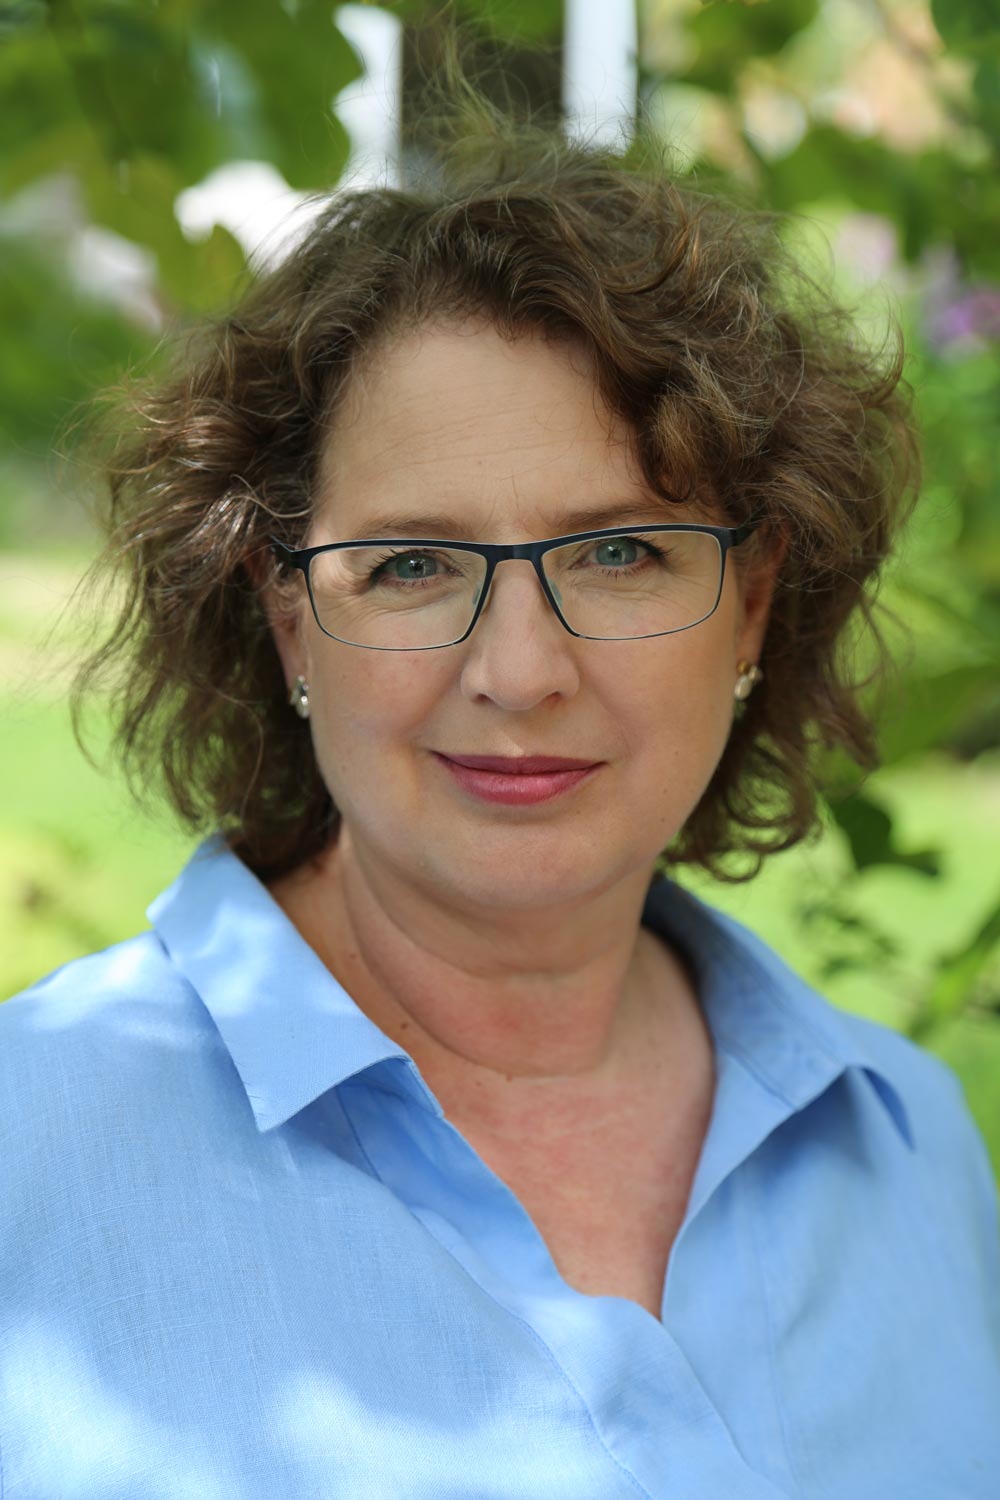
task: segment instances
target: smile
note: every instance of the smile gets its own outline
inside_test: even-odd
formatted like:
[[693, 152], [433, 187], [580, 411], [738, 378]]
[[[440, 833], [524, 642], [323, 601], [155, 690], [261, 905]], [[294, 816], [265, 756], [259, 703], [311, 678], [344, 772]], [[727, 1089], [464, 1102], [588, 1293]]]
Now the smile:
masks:
[[599, 764], [571, 766], [567, 769], [537, 772], [480, 769], [460, 764], [435, 752], [435, 758], [444, 766], [461, 789], [481, 801], [511, 805], [526, 805], [550, 800], [568, 792], [589, 778], [600, 768]]

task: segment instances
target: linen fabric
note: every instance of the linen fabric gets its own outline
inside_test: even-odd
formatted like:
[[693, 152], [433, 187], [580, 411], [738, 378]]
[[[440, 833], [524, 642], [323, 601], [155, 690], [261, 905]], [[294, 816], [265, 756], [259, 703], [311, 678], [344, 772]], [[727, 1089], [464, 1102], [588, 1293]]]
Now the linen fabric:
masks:
[[152, 931], [67, 966], [0, 1007], [0, 1453], [4, 1500], [689, 1500], [995, 1500], [1000, 1493], [1000, 1241], [993, 1173], [954, 1074], [892, 1031], [833, 1009], [748, 931], [666, 880], [650, 885], [642, 920], [691, 956], [715, 1050], [717, 1084], [711, 1122], [666, 1276], [660, 1321], [626, 1298], [585, 1296], [564, 1283], [526, 1210], [450, 1122], [409, 1056], [364, 1016], [253, 875], [217, 836], [200, 846], [176, 882], [149, 909]]

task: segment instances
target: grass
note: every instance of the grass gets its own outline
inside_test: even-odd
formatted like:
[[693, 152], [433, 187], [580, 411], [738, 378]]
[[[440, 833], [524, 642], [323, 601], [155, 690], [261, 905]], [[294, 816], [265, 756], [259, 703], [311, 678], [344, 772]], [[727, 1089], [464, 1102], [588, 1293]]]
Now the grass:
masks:
[[64, 703], [3, 703], [5, 733], [0, 762], [0, 846], [2, 865], [0, 884], [0, 998], [14, 992], [72, 958], [107, 945], [146, 927], [145, 909], [156, 893], [175, 876], [193, 843], [166, 821], [146, 819], [132, 806], [117, 778], [103, 777], [83, 759], [72, 736]]
[[165, 818], [147, 819], [131, 803], [118, 777], [102, 775], [84, 759], [72, 735], [66, 699], [68, 671], [80, 633], [74, 615], [48, 640], [84, 564], [79, 554], [60, 559], [0, 554], [0, 710], [4, 727], [0, 753], [0, 996], [4, 998], [73, 958], [116, 941], [146, 927], [145, 906], [179, 870], [193, 842]]

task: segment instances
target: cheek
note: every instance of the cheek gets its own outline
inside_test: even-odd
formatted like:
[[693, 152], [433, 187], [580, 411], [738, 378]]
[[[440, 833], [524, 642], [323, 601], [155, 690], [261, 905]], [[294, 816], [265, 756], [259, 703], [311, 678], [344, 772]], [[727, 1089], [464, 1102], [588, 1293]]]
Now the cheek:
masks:
[[422, 743], [422, 733], [445, 687], [445, 672], [440, 668], [432, 670], [423, 662], [416, 664], [405, 653], [377, 653], [345, 648], [324, 653], [324, 659], [314, 658], [317, 687], [313, 692], [313, 739], [319, 766], [336, 801], [331, 777], [341, 779], [347, 770], [364, 771], [376, 760]]
[[643, 719], [645, 734], [683, 744], [687, 734], [714, 737], [727, 733], [732, 717], [732, 692], [735, 681], [731, 649], [725, 621], [720, 619], [718, 629], [706, 629], [714, 620], [696, 629], [648, 643], [652, 649], [634, 662], [629, 670], [619, 672], [607, 679], [609, 689], [614, 692], [623, 716]]
[[679, 800], [695, 803], [706, 787], [723, 752], [733, 721], [733, 695], [728, 652], [719, 650], [716, 640], [688, 641], [672, 647], [640, 674], [625, 674], [618, 682], [616, 696], [620, 725], [628, 726], [626, 752], [633, 754], [647, 767], [649, 777], [662, 788], [665, 775]]

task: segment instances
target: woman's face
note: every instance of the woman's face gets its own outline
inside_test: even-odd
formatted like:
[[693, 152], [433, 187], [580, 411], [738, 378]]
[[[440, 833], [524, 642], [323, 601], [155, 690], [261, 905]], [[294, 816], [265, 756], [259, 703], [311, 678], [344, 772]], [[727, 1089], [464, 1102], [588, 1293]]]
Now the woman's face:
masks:
[[[275, 620], [275, 633], [289, 684], [300, 673], [308, 683], [312, 734], [318, 763], [358, 858], [454, 905], [529, 910], [583, 900], [650, 866], [682, 827], [707, 785], [731, 730], [738, 660], [759, 658], [770, 594], [767, 571], [740, 574], [730, 558], [720, 605], [708, 620], [676, 634], [615, 642], [574, 638], [552, 612], [529, 561], [501, 562], [479, 621], [468, 640], [436, 651], [375, 651], [343, 644], [320, 632], [304, 594], [297, 610]], [[604, 407], [583, 353], [533, 334], [507, 343], [487, 323], [426, 326], [386, 344], [352, 383], [327, 441], [317, 514], [308, 545], [385, 534], [367, 529], [365, 518], [381, 512], [455, 517], [469, 539], [500, 544], [541, 539], [616, 522], [565, 523], [565, 512], [635, 500], [635, 522], [719, 519], [665, 504], [645, 487], [625, 429]], [[513, 806], [480, 800], [461, 786], [438, 755], [552, 755], [599, 763], [598, 769], [566, 793], [533, 805]], [[417, 523], [408, 534], [439, 536]]]

